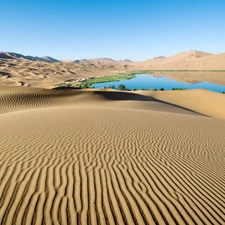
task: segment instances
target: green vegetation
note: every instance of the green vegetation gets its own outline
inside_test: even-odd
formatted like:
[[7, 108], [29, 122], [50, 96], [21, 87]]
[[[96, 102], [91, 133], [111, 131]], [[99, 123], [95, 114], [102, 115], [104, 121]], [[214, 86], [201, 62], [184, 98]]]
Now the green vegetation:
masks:
[[77, 89], [88, 88], [95, 88], [90, 85], [85, 83], [79, 83], [74, 85], [70, 83], [61, 83], [55, 86], [58, 86], [56, 87], [71, 88]]
[[225, 91], [221, 92], [219, 93], [225, 94]]
[[115, 86], [116, 85], [112, 85], [108, 86], [104, 86], [104, 89], [108, 88], [115, 89], [116, 89]]
[[125, 85], [121, 84], [118, 86], [118, 90], [126, 90], [126, 89]]
[[172, 90], [186, 90], [186, 88], [172, 88]]
[[[85, 81], [84, 81], [77, 83], [66, 83], [68, 82], [61, 83], [56, 85], [57, 87], [81, 89], [84, 88], [95, 88], [91, 85], [98, 83], [104, 83], [123, 80], [128, 80], [133, 78], [135, 77], [134, 75], [136, 74], [129, 74], [123, 73], [125, 74], [120, 73], [122, 74], [109, 75], [111, 76], [98, 77], [90, 78]], [[115, 89], [115, 87], [113, 84], [112, 86], [104, 87], [105, 88], [111, 88]]]
[[[86, 82], [81, 82], [79, 83], [78, 83], [74, 85], [70, 83], [62, 83], [57, 85], [58, 87], [69, 88], [79, 89], [86, 88], [95, 88], [93, 87], [88, 83]], [[138, 90], [136, 88], [132, 88], [132, 90], [128, 89], [125, 85], [121, 84], [120, 84], [117, 89], [121, 91], [134, 91]], [[157, 91], [157, 89], [156, 88], [152, 88], [148, 89], [143, 88], [140, 90], [147, 91]], [[116, 89], [115, 85], [111, 85], [109, 86], [105, 86], [104, 89], [110, 88], [112, 89]], [[172, 90], [187, 90], [184, 88], [172, 88]], [[160, 88], [159, 91], [164, 91], [164, 88]], [[219, 93], [225, 94], [225, 92], [221, 92]]]
[[54, 86], [61, 87], [70, 87], [70, 84], [65, 83], [61, 83]]
[[91, 85], [87, 83], [83, 82], [80, 83], [73, 87], [77, 88], [81, 88], [79, 89], [86, 88], [94, 88], [92, 87], [91, 86]]
[[85, 84], [89, 84], [91, 86], [93, 84], [100, 83], [104, 83], [117, 81], [122, 80], [127, 80], [131, 79], [135, 77], [134, 74], [119, 74], [115, 75], [101, 77], [98, 77], [86, 80], [87, 81], [81, 82]]

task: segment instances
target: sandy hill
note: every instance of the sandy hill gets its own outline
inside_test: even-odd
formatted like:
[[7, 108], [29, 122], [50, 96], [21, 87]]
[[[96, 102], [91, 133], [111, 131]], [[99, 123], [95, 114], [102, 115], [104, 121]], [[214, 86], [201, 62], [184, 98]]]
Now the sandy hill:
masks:
[[213, 54], [194, 50], [194, 51], [183, 52], [169, 57], [164, 57], [154, 58], [146, 61], [140, 62], [134, 64], [137, 68], [141, 68], [157, 70], [225, 70], [225, 64], [223, 63], [225, 59], [225, 53], [219, 54]]
[[132, 224], [225, 224], [224, 212], [225, 208], [224, 187], [225, 173], [225, 141], [224, 137], [225, 117], [225, 96], [220, 94], [201, 90], [197, 91], [163, 92], [125, 92], [100, 90], [92, 91], [51, 90], [21, 87], [6, 87], [0, 86], [0, 172], [0, 224]]
[[182, 52], [169, 57], [162, 56], [156, 57], [152, 59], [145, 61], [146, 62], [151, 62], [155, 60], [160, 60], [164, 63], [174, 62], [176, 61], [185, 60], [185, 61], [189, 60], [203, 57], [212, 55], [211, 53], [203, 52], [195, 50], [193, 50], [186, 52]]
[[184, 60], [189, 60], [193, 59], [200, 58], [213, 55], [213, 54], [205, 52], [194, 50], [190, 50], [192, 51], [183, 52], [176, 54], [172, 56], [168, 57], [171, 61]]

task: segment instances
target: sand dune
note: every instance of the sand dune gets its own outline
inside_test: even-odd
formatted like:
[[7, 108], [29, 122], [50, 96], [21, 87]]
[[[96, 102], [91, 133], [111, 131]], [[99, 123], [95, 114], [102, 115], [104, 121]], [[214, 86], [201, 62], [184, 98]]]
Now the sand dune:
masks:
[[135, 63], [132, 64], [136, 67], [137, 67], [145, 69], [162, 70], [225, 70], [224, 62], [225, 58], [225, 53], [219, 54], [211, 54], [209, 53], [192, 50], [193, 51], [183, 52], [169, 57], [161, 58], [154, 58], [146, 61]]
[[179, 61], [187, 61], [199, 58], [202, 58], [207, 56], [211, 56], [214, 55], [209, 53], [197, 51], [195, 50], [191, 50], [193, 51], [181, 52], [179, 53], [169, 57], [158, 57], [145, 61], [147, 63], [154, 63], [158, 64], [159, 63], [163, 64], [176, 62]]
[[24, 59], [0, 59], [0, 84], [10, 86], [26, 86], [39, 87], [52, 88], [56, 85], [64, 82], [68, 80], [75, 80], [81, 78], [95, 76], [101, 76], [113, 74], [119, 72], [126, 72], [123, 67], [120, 63], [101, 60], [94, 63], [90, 60], [77, 61], [80, 63], [72, 62], [53, 62], [39, 61], [35, 61]]
[[[0, 87], [0, 135], [0, 224], [225, 224], [225, 189], [224, 185], [225, 175], [225, 143], [224, 134], [225, 120], [221, 118], [225, 96], [205, 91], [193, 91], [175, 92], [147, 92], [87, 91], [49, 90], [21, 87]], [[214, 111], [198, 107], [206, 94], [209, 106], [215, 98], [213, 105]], [[195, 94], [199, 100], [191, 100]], [[186, 104], [181, 101], [188, 98]]]

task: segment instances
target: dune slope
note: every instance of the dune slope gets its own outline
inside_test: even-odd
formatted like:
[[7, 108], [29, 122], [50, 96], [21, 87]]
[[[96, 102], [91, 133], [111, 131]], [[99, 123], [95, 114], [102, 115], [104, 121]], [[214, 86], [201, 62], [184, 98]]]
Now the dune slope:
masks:
[[170, 104], [149, 96], [139, 94], [112, 92], [70, 92], [65, 91], [2, 87], [0, 93], [1, 106], [0, 123], [0, 224], [224, 224], [225, 196], [225, 145], [224, 134], [225, 120], [207, 117], [174, 104]]

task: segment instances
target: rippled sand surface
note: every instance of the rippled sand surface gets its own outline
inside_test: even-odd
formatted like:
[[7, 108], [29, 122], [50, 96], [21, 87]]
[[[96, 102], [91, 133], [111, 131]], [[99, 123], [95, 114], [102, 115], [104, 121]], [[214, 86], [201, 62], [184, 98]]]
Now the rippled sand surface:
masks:
[[[204, 99], [205, 91], [184, 91], [180, 94], [169, 92], [162, 93], [103, 91], [75, 91], [34, 89], [22, 87], [0, 87], [0, 224], [225, 224], [225, 134], [225, 121], [222, 114], [224, 98], [207, 91], [209, 104], [214, 98], [214, 112], [203, 105], [201, 109], [196, 99], [191, 102], [190, 97], [195, 94]], [[186, 104], [181, 100], [189, 97]]]

